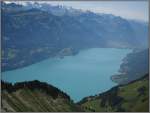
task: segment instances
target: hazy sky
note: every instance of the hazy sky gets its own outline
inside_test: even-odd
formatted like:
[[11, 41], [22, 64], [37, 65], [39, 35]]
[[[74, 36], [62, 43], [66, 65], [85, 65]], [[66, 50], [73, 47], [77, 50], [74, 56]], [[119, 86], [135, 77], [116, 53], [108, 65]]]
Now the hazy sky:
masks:
[[79, 9], [86, 10], [90, 10], [94, 12], [101, 13], [113, 14], [119, 16], [126, 18], [131, 19], [141, 20], [148, 21], [148, 16], [149, 18], [148, 13], [149, 15], [148, 10], [149, 10], [148, 7], [148, 1], [85, 1], [87, 2], [81, 1], [48, 1], [50, 2], [46, 2], [51, 4], [54, 5], [63, 5]]

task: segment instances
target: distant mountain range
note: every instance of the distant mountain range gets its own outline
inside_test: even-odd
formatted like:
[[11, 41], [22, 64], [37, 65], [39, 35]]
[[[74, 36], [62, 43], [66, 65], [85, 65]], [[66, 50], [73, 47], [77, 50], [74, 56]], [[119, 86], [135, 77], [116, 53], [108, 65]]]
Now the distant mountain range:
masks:
[[7, 4], [2, 2], [1, 6], [2, 12], [2, 71], [10, 70], [18, 68], [32, 64], [44, 59], [51, 57], [59, 56], [60, 51], [69, 50], [69, 54], [76, 54], [79, 50], [83, 49], [96, 47], [111, 48], [148, 48], [148, 23], [134, 21], [132, 20], [127, 20], [120, 17], [109, 14], [100, 14], [94, 13], [90, 11], [84, 11], [75, 9], [62, 6], [52, 6], [48, 4], [42, 4], [34, 3], [32, 4], [28, 2], [26, 5], [20, 5], [13, 3]]
[[89, 11], [84, 11], [63, 6], [51, 6], [50, 4], [42, 3], [43, 4], [26, 2], [26, 5], [21, 5], [14, 3], [5, 4], [7, 3], [1, 1], [2, 23], [2, 62], [1, 60], [2, 71], [11, 70], [30, 65], [50, 57], [58, 57], [63, 58], [64, 56], [77, 54], [80, 50], [97, 47], [100, 48], [130, 48], [135, 50], [123, 59], [123, 62], [120, 67], [119, 74], [111, 76], [113, 81], [119, 84], [119, 85], [103, 93], [94, 96], [86, 97], [77, 103], [74, 103], [70, 96], [59, 89], [46, 83], [35, 80], [35, 81], [22, 82], [13, 84], [2, 81], [1, 82], [2, 111], [36, 111], [40, 112], [45, 111], [61, 111], [65, 112], [69, 111], [71, 112], [76, 111], [87, 111], [91, 112], [100, 111], [132, 111], [136, 112], [141, 111], [145, 112], [149, 110], [149, 79], [148, 70], [149, 66], [148, 61], [148, 23], [125, 19], [111, 14], [99, 14]]
[[2, 87], [1, 95], [2, 97], [2, 104], [1, 110], [4, 111], [10, 112], [14, 111], [19, 112], [45, 112], [49, 111], [54, 112], [62, 112], [68, 112], [66, 111], [75, 112], [83, 111], [90, 112], [108, 111], [110, 112], [117, 111], [121, 112], [125, 111], [132, 112], [130, 111], [139, 112], [148, 112], [149, 110], [149, 81], [148, 74], [145, 75], [145, 76], [137, 80], [125, 85], [122, 85], [114, 87], [106, 92], [93, 96], [87, 97], [81, 100], [80, 102], [76, 103], [73, 102], [68, 95], [55, 87], [50, 85], [49, 84], [37, 81], [32, 81], [16, 83], [13, 86], [11, 83], [7, 83], [2, 81], [1, 85]]

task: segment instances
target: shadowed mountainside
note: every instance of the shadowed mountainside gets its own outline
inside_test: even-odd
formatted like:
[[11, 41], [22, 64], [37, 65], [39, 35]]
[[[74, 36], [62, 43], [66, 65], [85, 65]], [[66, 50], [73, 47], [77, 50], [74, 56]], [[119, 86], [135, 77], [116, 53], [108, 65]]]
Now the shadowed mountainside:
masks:
[[142, 77], [144, 75], [149, 72], [149, 49], [146, 49], [142, 50], [135, 50], [131, 53], [130, 53], [123, 59], [123, 63], [121, 65], [119, 70], [119, 74], [117, 75], [113, 75], [111, 78], [113, 81], [119, 84], [125, 84], [137, 79]]
[[[127, 20], [123, 18], [109, 14], [99, 14], [88, 11], [77, 10], [75, 9], [57, 6], [53, 6], [46, 4], [32, 4], [26, 6], [18, 5], [14, 3], [6, 4], [3, 1], [1, 6], [2, 18], [2, 71], [6, 71], [26, 66], [40, 61], [47, 58], [52, 57], [60, 56], [73, 55], [82, 49], [97, 47], [114, 48], [140, 48], [147, 47], [148, 28], [148, 24]], [[59, 54], [64, 50], [71, 50], [63, 54]]]

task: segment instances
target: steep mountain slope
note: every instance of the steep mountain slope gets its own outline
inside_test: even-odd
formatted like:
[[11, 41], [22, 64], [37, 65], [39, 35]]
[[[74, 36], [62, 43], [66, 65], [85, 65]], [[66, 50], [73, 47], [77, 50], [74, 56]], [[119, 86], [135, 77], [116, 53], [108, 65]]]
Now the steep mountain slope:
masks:
[[47, 12], [42, 11], [38, 9], [20, 10], [10, 10], [13, 8], [7, 9], [7, 5], [6, 8], [2, 8], [2, 62], [2, 71], [13, 69], [31, 64], [46, 58], [50, 57], [57, 56], [60, 51], [66, 48], [70, 48], [72, 51], [72, 53], [82, 48], [85, 48], [98, 45], [98, 44], [102, 45], [102, 43], [101, 39], [95, 39], [98, 37], [96, 34], [92, 33], [88, 30], [84, 29], [80, 23], [72, 17], [67, 16], [59, 17], [51, 14]]
[[30, 81], [32, 82], [27, 82], [17, 83], [14, 85], [12, 85], [8, 83], [2, 82], [2, 111], [22, 111], [26, 112], [28, 111], [32, 112], [35, 111], [40, 112], [45, 111], [81, 111], [80, 107], [74, 104], [72, 100], [71, 101], [69, 96], [58, 89], [48, 84], [37, 81]]
[[[105, 47], [128, 48], [138, 48], [145, 47], [147, 42], [147, 35], [148, 35], [147, 31], [148, 25], [146, 24], [139, 24], [138, 22], [134, 22], [115, 16], [107, 14], [98, 14], [88, 11], [84, 12], [80, 10], [76, 10], [76, 9], [57, 6], [51, 6], [47, 4], [28, 4], [28, 6], [18, 5], [14, 3], [6, 4], [2, 1], [2, 8], [1, 6], [2, 12], [2, 71], [10, 70], [18, 68], [32, 64], [40, 61], [49, 57], [59, 56], [59, 52], [65, 49], [70, 49], [72, 54], [76, 53], [82, 49], [96, 47]], [[140, 35], [138, 35], [140, 30]]]
[[149, 72], [149, 49], [146, 49], [142, 50], [135, 50], [131, 53], [128, 54], [123, 60], [123, 62], [120, 67], [119, 72], [121, 74], [115, 75], [114, 75], [110, 78], [115, 82], [121, 84], [125, 84], [137, 79], [142, 77], [144, 75]]
[[142, 111], [145, 112], [149, 111], [149, 76], [148, 74], [143, 77], [142, 78], [128, 84], [124, 85], [117, 86], [113, 88], [108, 91], [101, 94], [95, 96], [87, 97], [80, 101], [78, 104], [82, 106], [82, 108], [86, 111], [121, 111], [126, 111], [130, 112], [135, 111], [133, 112], [138, 112]]

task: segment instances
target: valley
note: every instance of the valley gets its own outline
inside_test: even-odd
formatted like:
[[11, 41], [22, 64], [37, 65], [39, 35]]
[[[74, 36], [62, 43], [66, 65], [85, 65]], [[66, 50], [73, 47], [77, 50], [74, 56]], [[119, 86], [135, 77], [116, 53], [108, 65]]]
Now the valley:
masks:
[[[74, 6], [71, 2], [59, 1], [50, 2], [40, 1], [36, 2], [30, 1], [11, 1], [2, 1], [1, 4], [1, 73], [1, 111], [4, 112], [61, 112], [149, 112], [149, 57], [148, 34], [148, 22], [143, 14], [146, 14], [144, 9], [137, 9], [127, 2], [119, 3], [122, 7], [111, 8], [113, 3], [109, 2], [100, 4], [96, 3], [99, 1], [91, 1], [91, 3], [84, 4], [83, 2], [75, 2]], [[137, 18], [137, 13], [143, 15], [145, 19], [141, 20], [128, 18], [128, 14], [124, 13], [117, 15], [113, 12], [105, 13], [106, 12], [100, 9], [102, 4], [113, 11], [118, 8], [121, 8], [116, 12], [129, 11], [128, 13]], [[140, 5], [137, 1], [132, 4], [138, 4], [142, 8], [141, 4], [146, 7], [146, 2], [140, 2]], [[81, 7], [77, 9], [76, 3]]]
[[[27, 66], [40, 61], [58, 56], [64, 49], [68, 48], [70, 52], [69, 55], [77, 54], [80, 50], [94, 48], [131, 48], [129, 49], [147, 48], [148, 44], [147, 42], [148, 32], [148, 23], [142, 23], [137, 21], [129, 20], [116, 16], [109, 14], [100, 14], [94, 13], [90, 11], [85, 11], [74, 9], [68, 9], [64, 7], [47, 5], [48, 4], [29, 4], [25, 6], [13, 3], [7, 4], [2, 1], [2, 29], [2, 46], [2, 71], [7, 71]], [[65, 54], [61, 54], [62, 58]], [[142, 41], [140, 40], [142, 36]]]
[[[93, 49], [88, 49], [80, 51], [78, 54], [71, 56], [66, 56], [63, 58], [50, 58], [37, 63], [33, 64], [29, 66], [13, 70], [4, 72], [2, 72], [2, 80], [13, 83], [27, 81], [37, 80], [46, 82], [53, 85], [69, 94], [74, 101], [78, 101], [86, 96], [88, 96], [103, 92], [111, 88], [115, 85], [118, 85], [115, 83], [110, 79], [113, 74], [116, 74], [122, 62], [122, 60], [126, 55], [132, 51], [133, 50], [127, 49], [105, 48], [91, 48]], [[107, 57], [107, 56], [111, 56], [112, 57]], [[86, 79], [86, 82], [82, 82], [85, 81]]]

